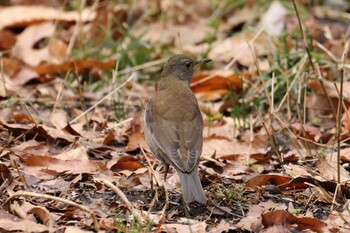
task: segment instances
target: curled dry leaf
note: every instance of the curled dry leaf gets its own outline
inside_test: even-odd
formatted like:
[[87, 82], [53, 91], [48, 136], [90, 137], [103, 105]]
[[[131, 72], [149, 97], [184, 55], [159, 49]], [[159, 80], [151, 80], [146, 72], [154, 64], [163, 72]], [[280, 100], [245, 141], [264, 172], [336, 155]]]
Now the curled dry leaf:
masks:
[[310, 230], [321, 233], [322, 232], [326, 232], [325, 229], [326, 231], [327, 224], [320, 220], [314, 218], [304, 217], [299, 217], [301, 218], [296, 217], [292, 214], [287, 211], [283, 210], [275, 210], [261, 215], [262, 219], [262, 223], [265, 228], [278, 225], [289, 225], [290, 230], [295, 228], [292, 225], [296, 224], [296, 227], [298, 231]]
[[[302, 182], [306, 184], [311, 184], [320, 187], [328, 192], [333, 193], [335, 192], [337, 185], [338, 184], [334, 181], [322, 181], [321, 179], [317, 179], [310, 176], [304, 176], [302, 177], [298, 177], [292, 180], [292, 183], [298, 183]], [[344, 184], [340, 185], [341, 189], [341, 192], [344, 196], [345, 197], [349, 199], [350, 197], [350, 189], [343, 185]]]
[[260, 227], [261, 223], [260, 224], [261, 218], [261, 214], [267, 211], [272, 207], [276, 209], [282, 210], [286, 210], [288, 208], [285, 204], [273, 202], [272, 200], [269, 200], [265, 202], [261, 202], [258, 204], [249, 206], [249, 210], [246, 216], [239, 221], [236, 226], [239, 228], [249, 231], [259, 232], [257, 228]]
[[46, 38], [50, 38], [54, 34], [55, 30], [55, 24], [51, 22], [47, 22], [45, 23], [37, 24], [29, 26], [19, 35], [17, 37], [17, 41], [12, 51], [13, 55], [14, 56], [23, 61], [27, 64], [33, 66], [39, 65], [42, 61], [51, 61], [51, 56], [49, 50], [47, 46], [43, 48], [39, 49], [34, 49], [34, 45], [39, 41]]
[[114, 172], [116, 172], [124, 170], [134, 171], [140, 168], [141, 168], [145, 167], [143, 165], [139, 163], [140, 159], [136, 157], [132, 156], [122, 156], [115, 164], [111, 166], [110, 170]]
[[[251, 75], [247, 73], [244, 73], [240, 75], [236, 74], [231, 71], [221, 71], [219, 72], [202, 72], [197, 74], [192, 78], [191, 83], [191, 88], [194, 93], [211, 92], [215, 92], [226, 91], [224, 94], [233, 89], [237, 91], [241, 91], [242, 85], [242, 80], [250, 80]], [[210, 76], [212, 75], [214, 76], [207, 80], [205, 79]]]
[[81, 12], [67, 12], [57, 9], [49, 7], [39, 6], [15, 6], [11, 7], [0, 8], [0, 29], [7, 27], [19, 27], [29, 25], [38, 22], [55, 20], [62, 21], [80, 21], [85, 22], [93, 20], [96, 16], [96, 12], [92, 11], [92, 9], [88, 8], [83, 9]]
[[268, 185], [274, 185], [281, 189], [282, 193], [288, 192], [288, 190], [290, 190], [297, 191], [295, 190], [300, 189], [304, 190], [310, 186], [308, 185], [303, 182], [299, 182], [295, 181], [291, 183], [292, 179], [291, 177], [283, 176], [275, 174], [266, 174], [262, 175], [258, 175], [252, 178], [246, 183], [245, 187], [254, 190], [256, 190], [263, 186]]

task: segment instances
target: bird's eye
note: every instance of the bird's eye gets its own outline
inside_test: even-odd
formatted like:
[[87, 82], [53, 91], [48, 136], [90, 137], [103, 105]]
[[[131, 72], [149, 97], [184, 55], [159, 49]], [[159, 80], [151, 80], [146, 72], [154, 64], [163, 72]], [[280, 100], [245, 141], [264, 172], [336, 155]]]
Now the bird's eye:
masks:
[[184, 65], [188, 68], [191, 68], [191, 63], [187, 63]]

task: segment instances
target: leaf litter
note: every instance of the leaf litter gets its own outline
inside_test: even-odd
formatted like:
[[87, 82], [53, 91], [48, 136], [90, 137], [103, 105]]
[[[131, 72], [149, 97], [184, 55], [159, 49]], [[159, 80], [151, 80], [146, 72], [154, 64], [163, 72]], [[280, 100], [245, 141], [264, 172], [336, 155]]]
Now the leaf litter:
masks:
[[[202, 1], [169, 1], [140, 1], [139, 5], [109, 4], [105, 1], [79, 6], [68, 4], [58, 9], [47, 6], [11, 6], [1, 7], [0, 12], [0, 41], [1, 55], [0, 114], [0, 226], [1, 231], [32, 232], [155, 232], [284, 232], [301, 231], [324, 232], [347, 232], [349, 228], [349, 153], [348, 72], [346, 50], [349, 45], [345, 9], [332, 10], [326, 7], [333, 1], [325, 1], [324, 5], [295, 3], [301, 14], [298, 18], [291, 2], [275, 1], [269, 4], [247, 2], [233, 6], [226, 2], [216, 4]], [[198, 98], [204, 119], [204, 143], [202, 156], [199, 166], [201, 180], [210, 202], [203, 206], [196, 203], [189, 203], [190, 218], [186, 217], [181, 201], [180, 183], [172, 168], [163, 182], [164, 170], [161, 164], [150, 155], [143, 134], [143, 108], [155, 89], [155, 79], [159, 77], [161, 63], [152, 62], [171, 54], [189, 52], [196, 57], [207, 56], [215, 61], [203, 71], [197, 71], [191, 83], [191, 88]], [[339, 79], [339, 69], [342, 65], [344, 82]], [[163, 210], [167, 192], [169, 199], [168, 208]], [[343, 84], [343, 98], [338, 97]], [[308, 40], [304, 41], [303, 33], [307, 34]], [[344, 109], [339, 112], [339, 102]], [[304, 30], [301, 34], [299, 21]], [[338, 133], [339, 118], [341, 129]]]

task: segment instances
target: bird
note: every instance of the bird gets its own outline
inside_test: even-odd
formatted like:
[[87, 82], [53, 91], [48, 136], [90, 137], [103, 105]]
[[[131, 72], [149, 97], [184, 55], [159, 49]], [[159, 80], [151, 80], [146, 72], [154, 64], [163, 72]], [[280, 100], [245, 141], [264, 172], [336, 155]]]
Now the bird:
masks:
[[165, 178], [170, 164], [174, 167], [179, 177], [182, 189], [183, 200], [187, 203], [195, 201], [204, 204], [206, 203], [206, 197], [200, 179], [198, 169], [199, 160], [202, 152], [203, 142], [203, 120], [197, 100], [190, 88], [190, 82], [196, 68], [211, 61], [211, 59], [201, 59], [197, 61], [185, 55], [177, 54], [170, 57], [164, 67], [158, 85], [158, 89], [154, 96], [149, 100], [146, 106], [144, 120], [145, 130], [144, 128], [145, 139], [153, 156], [159, 160], [164, 164], [166, 169]]

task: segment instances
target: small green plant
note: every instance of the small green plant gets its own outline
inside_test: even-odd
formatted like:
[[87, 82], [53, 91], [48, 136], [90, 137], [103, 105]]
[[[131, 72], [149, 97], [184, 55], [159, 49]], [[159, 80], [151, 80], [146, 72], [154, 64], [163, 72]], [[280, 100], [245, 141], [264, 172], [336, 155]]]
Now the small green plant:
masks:
[[114, 116], [117, 121], [119, 121], [123, 119], [125, 119], [125, 113], [124, 104], [119, 98], [115, 100], [113, 100], [113, 102]]
[[244, 195], [244, 190], [242, 186], [236, 186], [230, 189], [228, 189], [220, 185], [218, 185], [215, 187], [215, 191], [216, 191], [223, 194], [228, 202], [230, 203], [233, 202], [246, 202], [246, 199]]
[[296, 208], [298, 209], [292, 209], [291, 208], [290, 213], [294, 214], [298, 214], [302, 212], [302, 209]]
[[243, 162], [243, 165], [248, 166], [252, 165], [257, 161], [254, 159], [249, 159], [251, 158], [247, 159]]
[[141, 224], [134, 219], [130, 222], [127, 222], [122, 216], [124, 215], [121, 211], [117, 210], [111, 212], [111, 217], [114, 218], [114, 223], [116, 228], [116, 232], [121, 233], [137, 233], [142, 232], [144, 233], [151, 232], [151, 228], [153, 224], [152, 222], [148, 222], [145, 224]]

